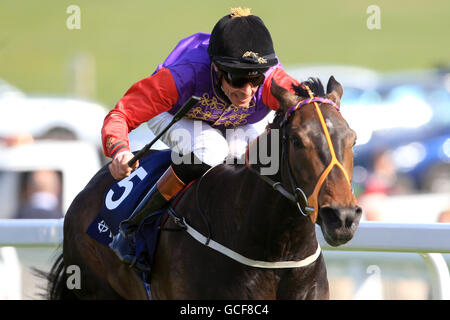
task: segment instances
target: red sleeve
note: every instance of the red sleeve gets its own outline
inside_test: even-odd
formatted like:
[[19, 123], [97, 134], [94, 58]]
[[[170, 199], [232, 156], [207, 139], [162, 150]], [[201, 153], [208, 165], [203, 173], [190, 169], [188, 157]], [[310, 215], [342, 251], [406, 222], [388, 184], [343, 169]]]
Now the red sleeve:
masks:
[[102, 142], [105, 155], [112, 158], [119, 152], [130, 150], [129, 146], [128, 133], [144, 122], [163, 112], [170, 110], [178, 99], [178, 94], [175, 83], [169, 70], [165, 68], [161, 68], [157, 73], [134, 84], [119, 101], [113, 110], [111, 110], [105, 118], [102, 129]]
[[286, 73], [285, 70], [280, 67], [274, 70], [268, 77], [264, 83], [262, 95], [263, 103], [267, 106], [276, 111], [279, 107], [279, 103], [277, 99], [271, 94], [270, 87], [274, 78], [276, 83], [280, 86], [294, 93], [294, 91], [292, 88], [292, 84], [297, 86], [301, 83]]

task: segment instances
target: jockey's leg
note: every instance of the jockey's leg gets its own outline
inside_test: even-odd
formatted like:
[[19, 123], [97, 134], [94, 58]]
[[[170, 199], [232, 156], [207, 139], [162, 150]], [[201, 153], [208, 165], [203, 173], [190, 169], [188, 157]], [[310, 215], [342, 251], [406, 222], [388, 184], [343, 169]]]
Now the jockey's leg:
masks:
[[138, 207], [136, 211], [127, 219], [120, 223], [120, 232], [125, 236], [126, 236], [136, 231], [141, 222], [150, 214], [163, 207], [179, 192], [183, 189], [185, 185], [199, 177], [211, 167], [205, 163], [200, 163], [192, 152], [184, 157], [191, 156], [197, 164], [185, 163], [175, 164], [172, 162], [170, 166], [163, 174], [147, 194], [145, 202], [141, 208]]
[[[188, 156], [187, 158], [176, 155], [188, 155], [192, 152], [201, 162], [209, 165], [214, 166], [223, 162], [228, 153], [228, 143], [220, 131], [212, 127], [203, 121], [183, 118], [177, 122], [168, 130], [163, 134], [160, 140], [166, 144], [170, 149], [174, 151], [171, 161], [178, 164], [182, 162], [187, 163], [193, 160]], [[166, 111], [148, 121], [147, 124], [150, 130], [156, 135], [160, 133], [170, 122], [174, 117]]]
[[238, 164], [245, 164], [245, 159], [244, 159], [248, 144], [259, 136], [261, 133], [255, 125], [249, 124], [233, 129], [226, 129], [225, 135], [229, 149], [229, 153], [227, 156], [227, 163], [233, 163], [236, 159]]
[[[134, 235], [141, 222], [153, 212], [165, 206], [177, 193], [183, 189], [185, 185], [198, 178], [202, 175], [212, 166], [222, 163], [228, 152], [228, 146], [226, 141], [220, 132], [203, 123], [203, 129], [196, 128], [199, 123], [195, 124], [193, 120], [183, 119], [170, 128], [168, 132], [160, 139], [173, 150], [172, 154], [171, 165], [147, 194], [147, 200], [142, 208], [137, 208], [133, 214], [126, 220], [122, 221], [120, 225], [120, 233], [115, 236], [110, 246], [119, 258], [125, 263], [133, 266], [136, 263]], [[163, 129], [165, 125], [157, 122], [154, 129], [154, 133], [158, 134], [157, 128]], [[160, 117], [163, 122], [171, 119], [169, 114]], [[145, 271], [147, 267], [136, 264], [135, 268]]]

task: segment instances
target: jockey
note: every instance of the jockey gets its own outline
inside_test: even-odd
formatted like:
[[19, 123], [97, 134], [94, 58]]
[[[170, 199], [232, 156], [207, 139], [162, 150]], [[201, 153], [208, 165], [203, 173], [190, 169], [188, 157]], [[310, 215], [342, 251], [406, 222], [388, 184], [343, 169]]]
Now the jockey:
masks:
[[135, 261], [134, 233], [142, 221], [151, 213], [161, 208], [190, 182], [198, 178], [211, 167], [224, 162], [227, 157], [238, 158], [244, 154], [248, 142], [257, 137], [259, 133], [253, 125], [263, 119], [272, 110], [277, 110], [279, 105], [269, 90], [273, 79], [281, 86], [292, 91], [292, 84], [299, 85], [298, 81], [286, 74], [276, 57], [270, 33], [260, 18], [250, 14], [250, 9], [233, 8], [230, 13], [218, 21], [210, 34], [198, 33], [182, 40], [152, 75], [134, 84], [106, 116], [102, 130], [102, 140], [105, 155], [113, 159], [108, 168], [115, 179], [123, 179], [139, 166], [137, 161], [131, 169], [127, 163], [134, 157], [129, 148], [128, 133], [145, 121], [156, 136], [165, 129], [181, 106], [193, 95], [200, 97], [201, 101], [196, 105], [179, 121], [174, 124], [160, 139], [172, 149], [172, 160], [171, 165], [150, 191], [150, 197], [144, 208], [120, 223], [120, 232], [114, 238], [110, 245], [116, 254], [124, 263], [133, 265]]

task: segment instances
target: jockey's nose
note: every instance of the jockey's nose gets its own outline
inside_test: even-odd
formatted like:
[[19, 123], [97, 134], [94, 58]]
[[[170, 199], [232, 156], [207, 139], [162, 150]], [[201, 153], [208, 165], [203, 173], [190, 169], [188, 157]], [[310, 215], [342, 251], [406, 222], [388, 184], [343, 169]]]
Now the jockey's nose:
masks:
[[246, 84], [241, 88], [240, 89], [241, 92], [246, 94], [247, 95], [252, 95], [258, 88], [258, 86], [253, 86], [249, 81], [248, 83], [244, 83]]

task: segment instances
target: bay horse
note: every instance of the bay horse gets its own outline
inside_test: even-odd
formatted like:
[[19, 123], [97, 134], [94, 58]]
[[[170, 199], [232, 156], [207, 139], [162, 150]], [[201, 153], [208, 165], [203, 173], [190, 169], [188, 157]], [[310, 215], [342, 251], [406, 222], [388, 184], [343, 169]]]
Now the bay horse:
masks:
[[[315, 223], [320, 226], [325, 239], [330, 245], [337, 246], [351, 240], [358, 225], [363, 210], [358, 206], [350, 184], [353, 167], [353, 146], [357, 136], [338, 111], [343, 88], [332, 76], [328, 82], [326, 93], [320, 80], [311, 78], [294, 88], [296, 95], [272, 82], [271, 92], [279, 102], [280, 107], [274, 120], [248, 148], [245, 164], [222, 164], [212, 168], [186, 190], [174, 209], [192, 228], [241, 257], [257, 263], [253, 266], [216, 251], [195, 240], [188, 231], [170, 232], [161, 231], [150, 279], [153, 299], [329, 299], [329, 289], [325, 263], [315, 233]], [[87, 228], [101, 210], [103, 195], [114, 181], [106, 165], [91, 180], [73, 201], [65, 217], [63, 251], [49, 273], [48, 299], [146, 299], [147, 295], [140, 277], [136, 272], [120, 262], [111, 250], [86, 234]], [[281, 168], [271, 175], [260, 174], [264, 166], [258, 158], [250, 163], [250, 152], [257, 143], [264, 140], [268, 149], [273, 154], [281, 146], [277, 159]], [[69, 289], [66, 283], [70, 275], [67, 268], [73, 264], [80, 268], [81, 282], [79, 288]], [[164, 227], [177, 229], [176, 219], [168, 219]], [[276, 132], [278, 138], [272, 140]]]

